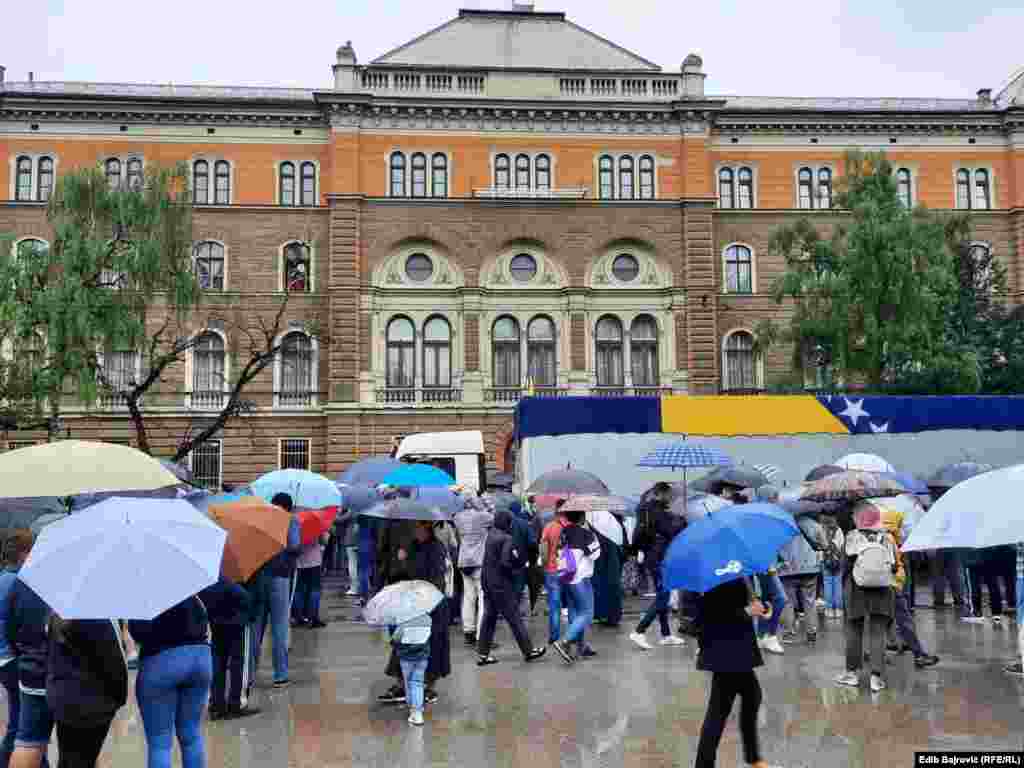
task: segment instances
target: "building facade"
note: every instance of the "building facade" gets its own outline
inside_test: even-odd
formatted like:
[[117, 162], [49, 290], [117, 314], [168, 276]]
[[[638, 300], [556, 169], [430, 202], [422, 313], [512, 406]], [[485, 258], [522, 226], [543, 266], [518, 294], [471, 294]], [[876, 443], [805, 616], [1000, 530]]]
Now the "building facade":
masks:
[[[281, 356], [249, 389], [257, 408], [191, 457], [204, 482], [241, 481], [278, 466], [305, 466], [332, 474], [360, 456], [387, 452], [395, 435], [445, 429], [483, 429], [495, 467], [509, 462], [512, 407], [525, 392], [549, 396], [748, 392], [792, 371], [786, 351], [755, 356], [753, 331], [759, 319], [786, 317], [769, 292], [784, 263], [766, 252], [771, 233], [779, 225], [807, 215], [827, 231], [841, 215], [831, 205], [846, 149], [886, 150], [906, 205], [971, 209], [979, 247], [991, 248], [1008, 268], [1010, 301], [1020, 304], [1024, 283], [1024, 73], [995, 95], [985, 88], [969, 99], [879, 99], [721, 96], [705, 93], [703, 61], [692, 53], [671, 73], [552, 12], [514, 11], [469, 11], [363, 66], [349, 42], [337, 50], [333, 81], [321, 90], [22, 81], [0, 80], [0, 230], [22, 240], [50, 241], [45, 204], [58, 178], [70, 168], [99, 163], [113, 183], [135, 183], [148, 164], [188, 163], [195, 205], [196, 268], [207, 297], [189, 332], [202, 336], [186, 360], [146, 402], [153, 445], [165, 455], [221, 406], [234, 364], [230, 328], [210, 319], [210, 310], [271, 316], [288, 292]], [[133, 427], [115, 399], [64, 414], [73, 437], [133, 441]], [[143, 358], [131, 350], [109, 356], [114, 377], [131, 375]]]

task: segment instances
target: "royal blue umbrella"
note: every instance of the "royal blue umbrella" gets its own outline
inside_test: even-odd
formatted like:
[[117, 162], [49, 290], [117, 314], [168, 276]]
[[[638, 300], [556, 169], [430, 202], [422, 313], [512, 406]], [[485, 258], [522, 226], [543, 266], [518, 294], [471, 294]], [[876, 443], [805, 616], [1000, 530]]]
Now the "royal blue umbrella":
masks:
[[691, 523], [670, 544], [663, 565], [663, 575], [666, 589], [679, 589], [704, 593], [728, 581], [763, 572], [775, 563], [779, 550], [800, 532], [792, 516], [776, 504], [752, 503], [725, 507]]
[[396, 487], [413, 487], [434, 486], [447, 487], [455, 484], [455, 480], [448, 473], [429, 464], [404, 464], [385, 476], [381, 483]]
[[372, 457], [358, 461], [339, 474], [335, 481], [339, 484], [343, 484], [352, 486], [361, 485], [375, 486], [381, 483], [387, 475], [403, 466], [402, 462], [390, 457]]
[[682, 469], [684, 487], [686, 483], [686, 470], [690, 468], [713, 467], [728, 467], [733, 465], [733, 459], [715, 447], [695, 441], [682, 440], [677, 442], [663, 445], [644, 456], [638, 463], [637, 467], [654, 468]]

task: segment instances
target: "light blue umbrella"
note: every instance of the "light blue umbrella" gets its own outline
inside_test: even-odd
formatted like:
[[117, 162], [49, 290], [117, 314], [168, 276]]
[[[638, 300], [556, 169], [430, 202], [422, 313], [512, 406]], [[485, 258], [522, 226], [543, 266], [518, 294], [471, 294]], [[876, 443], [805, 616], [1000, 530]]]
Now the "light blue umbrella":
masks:
[[420, 580], [410, 580], [396, 583], [384, 588], [371, 599], [364, 609], [364, 617], [367, 623], [374, 626], [384, 626], [397, 625], [428, 614], [443, 600], [444, 596], [432, 583]]
[[729, 581], [763, 572], [775, 563], [779, 550], [800, 532], [791, 515], [777, 505], [764, 503], [729, 505], [689, 524], [670, 544], [663, 565], [665, 589], [681, 589], [702, 593]]
[[646, 455], [638, 462], [637, 466], [647, 468], [667, 468], [672, 470], [683, 469], [683, 483], [686, 484], [686, 472], [689, 468], [712, 467], [727, 467], [733, 465], [733, 459], [715, 447], [695, 441], [680, 440], [674, 443], [662, 445]]
[[340, 473], [336, 479], [336, 483], [352, 486], [362, 485], [375, 486], [383, 482], [384, 478], [393, 471], [401, 467], [403, 463], [396, 459], [388, 457], [370, 457], [356, 462]]
[[126, 498], [114, 497], [44, 527], [18, 577], [64, 619], [130, 619], [149, 620], [218, 580], [227, 533], [184, 500]]
[[286, 469], [269, 472], [252, 483], [251, 487], [254, 494], [270, 502], [277, 493], [287, 493], [291, 498], [296, 509], [317, 510], [341, 506], [341, 495], [336, 485], [326, 478], [309, 471], [294, 469]]
[[414, 489], [413, 499], [431, 507], [437, 507], [451, 515], [462, 510], [465, 505], [463, 498], [445, 487], [435, 486], [427, 486]]
[[396, 487], [450, 486], [455, 484], [455, 480], [446, 472], [428, 464], [403, 464], [401, 467], [391, 472], [381, 481], [384, 484]]

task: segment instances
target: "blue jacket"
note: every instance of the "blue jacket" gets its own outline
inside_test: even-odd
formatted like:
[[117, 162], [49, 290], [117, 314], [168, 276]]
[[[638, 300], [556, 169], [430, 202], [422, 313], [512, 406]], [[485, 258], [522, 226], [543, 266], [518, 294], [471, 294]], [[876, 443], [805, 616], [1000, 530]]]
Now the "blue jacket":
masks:
[[19, 578], [15, 583], [10, 595], [8, 620], [5, 628], [8, 641], [18, 659], [19, 684], [23, 690], [45, 695], [48, 646], [46, 627], [50, 612], [49, 606]]
[[12, 659], [16, 656], [13, 647], [7, 637], [7, 626], [11, 610], [10, 599], [17, 580], [18, 569], [14, 568], [5, 568], [0, 574], [0, 661]]
[[294, 574], [298, 557], [301, 551], [301, 530], [297, 515], [292, 514], [289, 526], [287, 544], [286, 548], [271, 560], [271, 572], [274, 577], [289, 578]]
[[207, 610], [210, 623], [217, 625], [243, 625], [249, 622], [251, 603], [250, 595], [242, 586], [222, 576], [216, 583], [200, 592], [199, 596]]
[[129, 621], [129, 629], [140, 648], [140, 657], [151, 657], [171, 648], [208, 643], [209, 620], [206, 609], [198, 596], [192, 596], [167, 610], [151, 621]]

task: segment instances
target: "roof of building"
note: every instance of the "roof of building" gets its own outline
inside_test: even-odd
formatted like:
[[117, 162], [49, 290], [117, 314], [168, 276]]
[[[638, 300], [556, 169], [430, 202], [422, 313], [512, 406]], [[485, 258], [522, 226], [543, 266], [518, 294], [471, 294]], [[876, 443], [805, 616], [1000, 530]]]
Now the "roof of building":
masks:
[[8, 81], [0, 85], [0, 92], [34, 95], [125, 97], [139, 98], [203, 100], [239, 99], [257, 101], [297, 101], [312, 102], [315, 94], [312, 89], [207, 85], [192, 85], [82, 82], [78, 81]]
[[709, 96], [725, 100], [727, 109], [745, 110], [788, 111], [794, 110], [855, 112], [860, 111], [883, 112], [982, 112], [995, 110], [994, 105], [981, 102], [976, 99], [878, 97], [861, 98], [841, 97], [791, 97], [759, 96]]
[[382, 55], [372, 62], [373, 66], [434, 67], [493, 69], [621, 71], [661, 72], [659, 66], [566, 19], [564, 13], [537, 13], [529, 11], [490, 11], [462, 10], [456, 18]]

